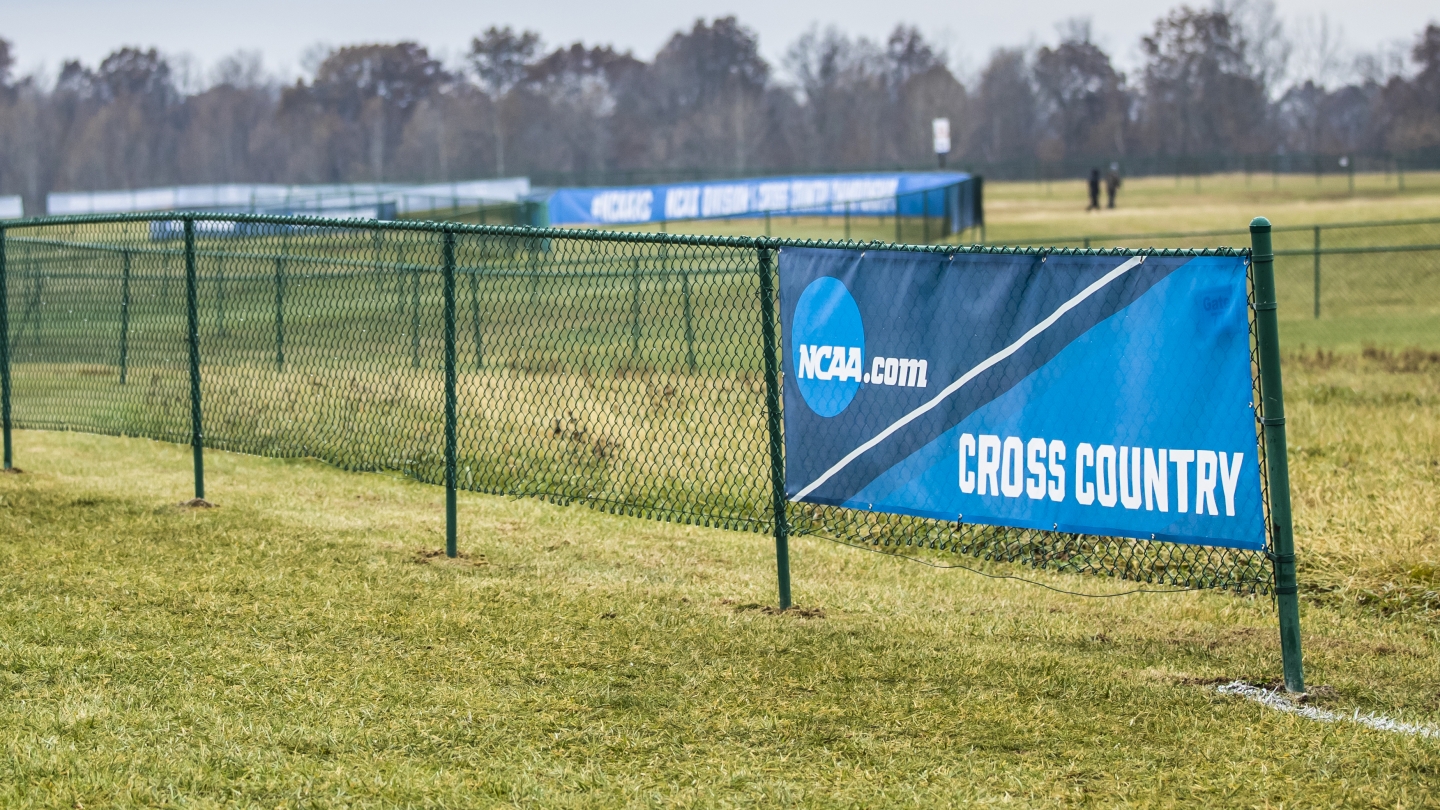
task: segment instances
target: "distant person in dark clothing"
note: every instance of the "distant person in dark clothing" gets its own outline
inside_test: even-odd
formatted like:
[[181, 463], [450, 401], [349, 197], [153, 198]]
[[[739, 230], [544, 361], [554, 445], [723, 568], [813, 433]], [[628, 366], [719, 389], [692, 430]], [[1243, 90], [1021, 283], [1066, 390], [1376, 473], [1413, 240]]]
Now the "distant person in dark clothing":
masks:
[[1101, 173], [1098, 168], [1092, 168], [1088, 182], [1089, 205], [1085, 211], [1100, 210], [1100, 199]]
[[1118, 164], [1112, 163], [1110, 169], [1105, 178], [1105, 186], [1108, 204], [1107, 206], [1110, 210], [1115, 208], [1115, 203], [1116, 195], [1122, 183], [1122, 181], [1118, 173]]

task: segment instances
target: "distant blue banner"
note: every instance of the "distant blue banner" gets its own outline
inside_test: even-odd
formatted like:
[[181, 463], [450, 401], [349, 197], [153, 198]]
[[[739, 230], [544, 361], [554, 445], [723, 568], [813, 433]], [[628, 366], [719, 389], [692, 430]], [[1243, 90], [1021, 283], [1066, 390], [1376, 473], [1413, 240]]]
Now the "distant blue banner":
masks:
[[609, 188], [560, 188], [548, 197], [549, 225], [593, 224], [597, 225], [626, 224], [712, 218], [761, 216], [765, 214], [844, 215], [847, 209], [854, 215], [893, 216], [898, 206], [902, 216], [952, 217], [959, 231], [980, 219], [969, 211], [979, 201], [957, 194], [957, 187], [971, 177], [967, 174], [946, 171], [777, 177], [695, 183]]
[[791, 500], [970, 523], [1258, 549], [1265, 543], [1250, 360], [1244, 257], [1137, 257], [918, 253], [784, 248], [779, 259], [784, 355], [784, 415], [787, 495]]

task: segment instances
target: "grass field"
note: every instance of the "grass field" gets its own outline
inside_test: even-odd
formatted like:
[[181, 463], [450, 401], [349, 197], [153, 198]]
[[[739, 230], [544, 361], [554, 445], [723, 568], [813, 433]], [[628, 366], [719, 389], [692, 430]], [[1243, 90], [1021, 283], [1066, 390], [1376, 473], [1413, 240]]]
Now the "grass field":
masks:
[[[1318, 184], [1311, 175], [1281, 175], [1273, 186], [1271, 175], [1254, 175], [1247, 181], [1243, 173], [1192, 178], [1145, 177], [1125, 180], [1115, 209], [1087, 213], [1085, 181], [1081, 178], [1045, 182], [987, 181], [985, 185], [986, 237], [989, 244], [1050, 243], [1074, 237], [1198, 230], [1244, 229], [1254, 216], [1266, 216], [1277, 226], [1440, 217], [1440, 172], [1406, 173], [1404, 190], [1398, 189], [1394, 175], [1358, 174], [1353, 195], [1344, 175], [1327, 175]], [[838, 217], [772, 217], [771, 232], [776, 237], [838, 239], [844, 237], [844, 218]], [[763, 219], [689, 221], [669, 224], [670, 232], [763, 235]], [[893, 219], [855, 216], [851, 222], [851, 237], [859, 241], [895, 239]], [[907, 224], [904, 234], [907, 240], [919, 240], [919, 227]], [[1209, 242], [1247, 247], [1248, 241]], [[968, 243], [979, 236], [967, 231], [960, 238]]]
[[[1086, 599], [957, 571], [940, 571], [803, 537], [792, 542], [798, 611], [773, 615], [773, 562], [767, 537], [607, 516], [590, 510], [461, 493], [461, 560], [444, 560], [442, 490], [389, 476], [345, 473], [317, 463], [210, 453], [211, 511], [174, 507], [188, 492], [188, 449], [169, 444], [61, 433], [19, 432], [18, 461], [28, 472], [0, 480], [0, 804], [7, 806], [720, 806], [785, 803], [808, 806], [954, 805], [1433, 805], [1440, 780], [1440, 740], [1311, 722], [1214, 693], [1215, 682], [1275, 682], [1279, 669], [1274, 610], [1267, 599], [1202, 592]], [[1319, 353], [1286, 358], [1307, 678], [1318, 706], [1440, 723], [1440, 534], [1440, 356], [1371, 352], [1369, 356]], [[1126, 584], [996, 566], [1061, 588], [1106, 594]]]
[[1440, 217], [1440, 173], [1407, 174], [1405, 190], [1397, 189], [1394, 178], [1376, 174], [1357, 175], [1355, 192], [1351, 195], [1344, 175], [1325, 176], [1318, 185], [1311, 175], [1281, 175], [1278, 188], [1272, 186], [1270, 175], [1255, 175], [1247, 182], [1243, 174], [1207, 176], [1197, 179], [1153, 177], [1130, 179], [1122, 187], [1116, 209], [1086, 213], [1084, 183], [1078, 180], [1061, 183], [986, 183], [987, 239], [998, 244], [1075, 236], [1197, 230], [1244, 229], [1254, 216], [1267, 216], [1276, 227], [1331, 223]]
[[[773, 547], [765, 536], [622, 518], [583, 508], [460, 493], [460, 560], [443, 558], [443, 491], [396, 475], [347, 473], [320, 463], [209, 453], [210, 511], [176, 507], [189, 493], [189, 448], [143, 440], [22, 430], [16, 460], [27, 472], [0, 479], [0, 806], [584, 806], [1337, 805], [1436, 806], [1440, 788], [1440, 740], [1309, 721], [1216, 693], [1218, 682], [1274, 683], [1280, 674], [1275, 612], [1268, 599], [1198, 591], [1088, 599], [796, 537], [791, 543], [798, 611], [775, 614]], [[735, 502], [697, 503], [683, 486], [664, 499], [726, 514], [765, 497], [760, 443], [685, 442], [695, 429], [760, 434], [752, 277], [726, 255], [631, 257], [606, 247], [581, 258], [599, 267], [552, 298], [517, 264], [481, 281], [485, 320], [467, 315], [470, 276], [460, 279], [462, 454], [476, 436], [502, 439], [497, 479], [582, 495], [627, 490], [626, 474], [715, 473]], [[1305, 319], [1305, 295], [1286, 291], [1285, 368], [1309, 700], [1323, 708], [1440, 725], [1440, 350], [1426, 309], [1397, 310], [1378, 296], [1346, 321]], [[278, 371], [275, 269], [268, 258], [202, 255], [202, 341], [235, 362], [206, 361], [211, 441], [254, 452], [353, 458], [436, 480], [436, 370], [435, 275], [404, 264], [435, 261], [433, 238], [372, 245], [287, 244], [314, 262], [284, 268], [286, 372]], [[131, 385], [115, 382], [119, 253], [41, 274], [11, 254], [18, 416], [30, 423], [67, 413], [182, 440], [188, 426], [174, 256], [135, 259]], [[1130, 589], [1129, 584], [983, 563], [987, 570], [1099, 595]], [[536, 329], [533, 313], [564, 313], [571, 330]], [[1172, 187], [1154, 206], [1198, 217]], [[384, 260], [399, 269], [360, 274], [347, 263]], [[460, 263], [487, 261], [482, 245], [461, 244]], [[1200, 190], [1238, 208], [1241, 190]], [[691, 326], [676, 317], [692, 294], [697, 306]], [[1382, 268], [1423, 279], [1426, 264]], [[706, 374], [683, 371], [690, 344]], [[1138, 200], [1155, 180], [1126, 185]]]
[[[8, 807], [213, 806], [728, 806], [740, 804], [831, 806], [1012, 804], [1431, 805], [1440, 771], [1440, 741], [1307, 721], [1214, 693], [1211, 684], [1236, 679], [1270, 683], [1278, 671], [1273, 611], [1268, 601], [1201, 592], [1089, 600], [799, 539], [793, 548], [799, 611], [772, 616], [773, 570], [766, 538], [606, 516], [582, 508], [461, 495], [463, 559], [437, 557], [443, 522], [439, 489], [388, 477], [342, 473], [322, 465], [212, 453], [210, 470], [218, 510], [183, 510], [187, 450], [147, 441], [25, 431], [18, 439], [27, 474], [0, 479], [0, 730], [0, 803]], [[1333, 593], [1303, 603], [1309, 675], [1318, 705], [1420, 721], [1440, 719], [1439, 636], [1432, 612], [1384, 609]], [[1395, 551], [1424, 551], [1434, 587], [1434, 534], [1417, 550], [1406, 537], [1352, 554], [1365, 570], [1424, 565]], [[1057, 587], [1107, 593], [1118, 584], [1033, 574]], [[1318, 530], [1302, 495], [1301, 536], [1309, 543]], [[1315, 575], [1319, 551], [1305, 555], [1302, 582]]]
[[[1093, 247], [1249, 247], [1247, 228], [1252, 217], [1265, 216], [1278, 228], [1343, 223], [1440, 218], [1440, 173], [1406, 173], [1403, 191], [1394, 175], [1358, 174], [1353, 193], [1346, 175], [1279, 175], [1221, 175], [1182, 178], [1150, 177], [1126, 180], [1116, 209], [1087, 213], [1084, 180], [985, 183], [986, 243], [994, 245], [1029, 244], [1080, 247], [1088, 237]], [[1314, 318], [1313, 259], [1308, 255], [1281, 255], [1276, 262], [1283, 340], [1288, 344], [1357, 352], [1370, 345], [1397, 349], [1412, 345], [1440, 351], [1440, 251], [1324, 256], [1320, 319]], [[1399, 226], [1324, 230], [1322, 249], [1407, 245], [1440, 245], [1440, 222]], [[844, 217], [773, 217], [772, 235], [797, 238], [840, 239], [847, 237]], [[763, 219], [670, 223], [671, 232], [754, 235], [765, 232]], [[894, 219], [853, 217], [848, 236], [858, 241], [895, 239]], [[1315, 241], [1309, 229], [1275, 233], [1276, 251], [1311, 251]], [[1111, 236], [1230, 229], [1234, 234], [1185, 238], [1107, 238]], [[921, 241], [922, 228], [908, 221], [901, 232], [905, 241]], [[973, 229], [950, 239], [968, 244], [981, 238]]]

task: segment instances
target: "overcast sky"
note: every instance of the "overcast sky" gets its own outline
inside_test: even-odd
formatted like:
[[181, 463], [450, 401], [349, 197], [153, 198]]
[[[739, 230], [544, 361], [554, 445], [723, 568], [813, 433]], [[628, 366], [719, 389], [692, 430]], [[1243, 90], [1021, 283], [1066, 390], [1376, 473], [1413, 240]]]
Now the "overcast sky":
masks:
[[[808, 3], [767, 0], [513, 0], [246, 0], [224, 3], [183, 0], [0, 0], [0, 36], [11, 41], [22, 72], [42, 68], [52, 77], [63, 59], [78, 58], [91, 66], [120, 45], [154, 46], [169, 54], [189, 54], [201, 70], [238, 49], [260, 50], [270, 71], [290, 77], [301, 73], [304, 53], [316, 43], [341, 44], [412, 39], [431, 47], [449, 61], [457, 61], [472, 35], [495, 24], [538, 30], [550, 46], [582, 40], [588, 44], [612, 44], [648, 60], [677, 28], [688, 27], [695, 18], [733, 14], [759, 33], [764, 55], [777, 65], [788, 43], [814, 23], [880, 39], [898, 23], [913, 24], [946, 47], [960, 70], [974, 69], [994, 47], [1054, 42], [1057, 23], [1077, 15], [1091, 18], [1096, 39], [1124, 67], [1138, 61], [1137, 42], [1157, 18], [1180, 0], [1041, 0], [969, 3], [952, 0], [832, 0]], [[1326, 16], [1350, 48], [1368, 50], [1410, 43], [1427, 22], [1440, 20], [1434, 0], [1276, 0], [1281, 17], [1292, 23]]]

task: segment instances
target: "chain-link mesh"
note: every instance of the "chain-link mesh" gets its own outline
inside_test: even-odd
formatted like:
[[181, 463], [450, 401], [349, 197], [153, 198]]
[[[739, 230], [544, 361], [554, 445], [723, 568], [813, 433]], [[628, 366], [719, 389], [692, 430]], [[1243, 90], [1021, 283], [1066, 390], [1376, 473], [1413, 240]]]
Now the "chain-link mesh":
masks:
[[[445, 480], [445, 277], [453, 278], [456, 426], [455, 483], [460, 489], [574, 502], [621, 514], [757, 532], [773, 531], [772, 447], [762, 316], [762, 274], [775, 271], [762, 252], [803, 243], [747, 238], [691, 237], [406, 223], [367, 223], [242, 216], [193, 218], [194, 240], [188, 251], [180, 218], [92, 217], [8, 224], [3, 233], [15, 426], [140, 436], [181, 443], [192, 440], [187, 271], [192, 256], [204, 446], [269, 456], [318, 458], [350, 470], [394, 470], [434, 484]], [[935, 549], [1058, 570], [1193, 587], [1262, 591], [1270, 588], [1270, 565], [1264, 553], [1159, 542], [980, 526], [805, 504], [786, 506], [790, 530], [885, 549]]]
[[[1304, 226], [1276, 227], [1272, 232], [1276, 259], [1275, 266], [1283, 344], [1288, 348], [1359, 351], [1371, 346], [1387, 351], [1417, 347], [1430, 351], [1440, 350], [1440, 218]], [[1185, 248], [1248, 240], [1248, 230], [1219, 230], [1213, 231], [1074, 237], [1046, 240], [1047, 244], [1081, 247], [1116, 246]]]
[[[1323, 251], [1332, 249], [1377, 248], [1387, 249], [1397, 246], [1440, 245], [1440, 218], [1411, 219], [1282, 226], [1272, 227], [1273, 246], [1276, 253]], [[1203, 248], [1221, 244], [1246, 243], [1249, 239], [1248, 228], [1225, 229], [1189, 231], [1160, 231], [1143, 233], [1048, 236], [1038, 241], [1026, 241], [1021, 244], [1067, 247]]]

